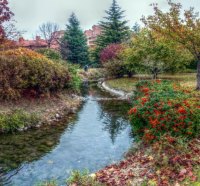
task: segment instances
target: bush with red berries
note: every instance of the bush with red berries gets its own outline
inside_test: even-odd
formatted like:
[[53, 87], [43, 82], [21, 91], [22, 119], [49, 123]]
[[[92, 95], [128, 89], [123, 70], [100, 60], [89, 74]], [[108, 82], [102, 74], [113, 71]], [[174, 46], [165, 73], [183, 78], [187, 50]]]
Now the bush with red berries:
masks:
[[158, 80], [154, 81], [143, 81], [139, 82], [136, 86], [137, 90], [133, 101], [133, 106], [130, 110], [129, 113], [131, 120], [133, 131], [139, 139], [143, 139], [148, 142], [148, 141], [152, 141], [159, 140], [161, 136], [167, 133], [173, 137], [179, 136], [194, 137], [199, 134], [200, 126], [200, 98], [191, 91], [185, 90], [178, 84], [168, 81], [163, 81]]

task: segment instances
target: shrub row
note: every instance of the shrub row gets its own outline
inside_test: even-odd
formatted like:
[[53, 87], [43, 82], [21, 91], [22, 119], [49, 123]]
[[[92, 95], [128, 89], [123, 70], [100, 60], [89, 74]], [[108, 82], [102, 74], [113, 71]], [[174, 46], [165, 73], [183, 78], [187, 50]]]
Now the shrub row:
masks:
[[0, 99], [14, 99], [19, 97], [23, 94], [28, 92], [34, 95], [40, 95], [44, 93], [57, 91], [66, 87], [70, 85], [70, 74], [67, 66], [60, 63], [56, 63], [48, 59], [44, 56], [33, 51], [27, 49], [19, 48], [20, 49], [9, 50], [0, 52]]
[[[162, 81], [159, 80], [155, 81], [143, 81], [139, 82], [136, 86], [137, 90], [133, 101], [133, 106], [129, 112], [133, 129], [134, 132], [139, 139], [143, 139], [147, 141], [159, 140], [162, 135], [166, 133], [170, 136], [182, 136], [191, 137], [195, 136], [199, 134], [200, 126], [200, 98], [194, 93], [184, 89], [178, 84], [168, 81]], [[173, 140], [173, 139], [169, 137], [169, 140]]]

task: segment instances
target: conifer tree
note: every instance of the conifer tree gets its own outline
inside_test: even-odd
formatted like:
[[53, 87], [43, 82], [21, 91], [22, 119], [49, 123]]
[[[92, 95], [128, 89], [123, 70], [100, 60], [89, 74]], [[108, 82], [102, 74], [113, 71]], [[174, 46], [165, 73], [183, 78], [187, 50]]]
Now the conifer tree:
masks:
[[113, 0], [111, 7], [110, 6], [109, 10], [105, 11], [107, 15], [104, 17], [104, 21], [101, 21], [100, 24], [99, 24], [102, 29], [102, 34], [98, 36], [97, 40], [96, 41], [96, 48], [94, 52], [94, 57], [98, 60], [101, 50], [110, 44], [119, 43], [120, 43], [128, 39], [130, 35], [130, 29], [127, 25], [127, 23], [128, 21], [124, 19], [124, 12], [120, 6], [118, 5], [116, 0]]
[[87, 41], [85, 36], [83, 32], [80, 27], [80, 24], [75, 14], [73, 13], [72, 13], [69, 19], [69, 22], [66, 29], [64, 36], [61, 41], [61, 53], [64, 59], [65, 59], [74, 64], [78, 64], [82, 66], [86, 65], [89, 61], [88, 52]]

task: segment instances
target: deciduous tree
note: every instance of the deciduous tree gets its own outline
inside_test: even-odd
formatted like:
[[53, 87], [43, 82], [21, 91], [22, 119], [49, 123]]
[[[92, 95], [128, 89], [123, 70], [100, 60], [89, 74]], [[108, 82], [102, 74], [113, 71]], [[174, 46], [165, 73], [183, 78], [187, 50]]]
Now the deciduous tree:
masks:
[[59, 27], [58, 24], [49, 22], [45, 23], [43, 23], [39, 28], [40, 35], [44, 38], [48, 46], [48, 48], [51, 48], [51, 45], [56, 42], [58, 42], [58, 37], [57, 32], [59, 31]]
[[170, 7], [169, 11], [168, 12], [164, 12], [160, 9], [159, 8], [157, 4], [153, 4], [154, 10], [154, 15], [148, 16], [147, 18], [143, 17], [143, 21], [146, 25], [149, 28], [169, 39], [170, 39], [179, 44], [185, 49], [189, 51], [198, 62], [197, 69], [197, 89], [200, 90], [200, 21], [198, 13], [194, 12], [194, 7], [184, 11], [183, 16], [182, 13], [182, 7], [180, 3], [173, 3], [173, 2], [169, 0], [168, 3]]
[[111, 44], [109, 45], [101, 51], [100, 58], [101, 63], [105, 63], [107, 62], [118, 58], [118, 56], [123, 49], [123, 46], [120, 44]]
[[0, 0], [0, 43], [5, 39], [6, 35], [6, 33], [4, 27], [4, 23], [8, 22], [14, 14], [12, 12], [8, 6], [8, 1], [6, 0]]
[[180, 45], [179, 45], [175, 42], [172, 40], [167, 40], [163, 37], [162, 36], [150, 31], [146, 29], [144, 29], [139, 33], [135, 34], [131, 42], [129, 47], [124, 53], [126, 66], [131, 69], [132, 68], [137, 70], [135, 71], [140, 71], [149, 73], [153, 75], [153, 79], [156, 79], [159, 73], [168, 71], [171, 72], [175, 72], [182, 68], [184, 68], [186, 64], [187, 64], [192, 61], [192, 57], [189, 52]]

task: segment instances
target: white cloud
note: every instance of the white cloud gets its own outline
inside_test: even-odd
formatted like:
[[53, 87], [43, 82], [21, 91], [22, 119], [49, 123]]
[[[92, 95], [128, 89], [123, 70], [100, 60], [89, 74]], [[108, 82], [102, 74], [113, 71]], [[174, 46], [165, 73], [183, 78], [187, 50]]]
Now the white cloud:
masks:
[[[40, 24], [49, 21], [59, 23], [60, 27], [64, 29], [67, 22], [68, 18], [72, 11], [74, 11], [78, 17], [81, 23], [82, 29], [88, 29], [94, 24], [98, 23], [102, 18], [105, 15], [104, 10], [108, 9], [112, 1], [113, 0], [10, 0], [10, 6], [12, 10], [15, 14], [15, 18], [17, 22], [17, 27], [21, 30], [27, 30], [25, 36], [31, 38], [36, 32]], [[126, 12], [127, 19], [129, 20], [129, 25], [132, 26], [136, 21], [139, 22], [142, 15], [148, 15], [152, 13], [152, 7], [150, 7], [150, 3], [157, 2], [164, 9], [166, 8], [167, 2], [166, 0], [118, 0], [118, 2]], [[199, 0], [180, 0], [186, 9], [191, 6], [194, 6], [197, 12], [200, 8], [200, 4]]]

